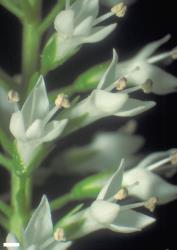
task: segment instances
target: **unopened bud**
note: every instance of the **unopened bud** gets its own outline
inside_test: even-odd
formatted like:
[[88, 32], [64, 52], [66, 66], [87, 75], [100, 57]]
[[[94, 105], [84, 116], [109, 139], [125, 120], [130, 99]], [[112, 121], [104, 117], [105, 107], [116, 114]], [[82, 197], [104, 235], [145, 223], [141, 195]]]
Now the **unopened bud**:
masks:
[[58, 109], [63, 107], [64, 108], [69, 108], [70, 107], [70, 103], [67, 96], [63, 94], [59, 94], [56, 99], [55, 101], [55, 105], [59, 108]]
[[143, 83], [141, 87], [144, 93], [148, 94], [152, 92], [153, 82], [151, 79], [147, 79], [145, 83], [144, 84]]
[[177, 150], [173, 155], [172, 153], [171, 160], [171, 164], [173, 165], [177, 165]]
[[120, 189], [118, 193], [114, 196], [115, 200], [120, 201], [126, 199], [128, 196], [128, 192], [127, 188], [124, 188]]
[[157, 205], [158, 199], [157, 197], [151, 197], [150, 199], [146, 201], [144, 207], [145, 205], [145, 209], [146, 207], [149, 211], [154, 212], [155, 209]]
[[119, 79], [116, 84], [116, 90], [120, 91], [125, 89], [127, 85], [127, 78], [125, 77], [123, 77]]
[[9, 102], [14, 103], [20, 102], [18, 101], [20, 100], [18, 92], [14, 91], [15, 90], [10, 90], [8, 93], [8, 98]]
[[60, 241], [65, 240], [64, 233], [64, 232], [63, 228], [58, 228], [54, 233], [54, 238], [56, 241]]
[[113, 6], [111, 10], [113, 14], [114, 13], [117, 17], [124, 17], [127, 10], [127, 6], [122, 2], [120, 3], [116, 4], [118, 5]]

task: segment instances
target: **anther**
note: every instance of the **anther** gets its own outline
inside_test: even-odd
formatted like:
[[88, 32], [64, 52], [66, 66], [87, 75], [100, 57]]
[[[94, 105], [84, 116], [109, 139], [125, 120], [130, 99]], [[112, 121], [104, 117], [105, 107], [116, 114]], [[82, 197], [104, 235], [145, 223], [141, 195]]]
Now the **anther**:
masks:
[[120, 78], [117, 82], [115, 88], [116, 86], [116, 90], [120, 91], [125, 89], [127, 85], [127, 78], [125, 77]]
[[127, 10], [127, 6], [122, 2], [120, 3], [116, 4], [118, 5], [113, 6], [111, 10], [113, 14], [114, 13], [117, 17], [121, 17], [120, 18], [125, 16], [125, 14]]
[[143, 83], [141, 87], [144, 93], [148, 94], [152, 92], [153, 82], [151, 79], [147, 79], [144, 84]]
[[177, 151], [171, 155], [171, 164], [173, 165], [177, 165]]
[[126, 188], [121, 188], [115, 196], [114, 195], [115, 200], [120, 201], [126, 199], [128, 196], [128, 189]]
[[20, 102], [18, 101], [20, 100], [18, 92], [14, 91], [15, 90], [10, 90], [8, 93], [8, 98], [9, 102], [14, 103]]
[[58, 228], [54, 233], [54, 238], [56, 241], [60, 241], [65, 240], [64, 233], [64, 232], [63, 228]]
[[151, 198], [147, 200], [144, 204], [144, 207], [148, 209], [149, 211], [154, 212], [155, 209], [157, 205], [158, 199], [157, 197], [151, 197]]
[[70, 103], [67, 96], [63, 94], [59, 94], [56, 99], [55, 102], [56, 107], [59, 109], [63, 107], [64, 108], [69, 108], [70, 107]]
[[171, 58], [172, 56], [172, 59], [176, 60], [177, 58], [177, 47], [175, 47], [172, 51]]

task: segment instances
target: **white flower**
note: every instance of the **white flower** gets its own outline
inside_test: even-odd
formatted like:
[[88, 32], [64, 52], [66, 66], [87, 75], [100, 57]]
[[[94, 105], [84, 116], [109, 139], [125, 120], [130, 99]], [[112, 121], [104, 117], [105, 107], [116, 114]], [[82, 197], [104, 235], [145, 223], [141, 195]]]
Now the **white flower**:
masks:
[[[57, 242], [54, 238], [53, 226], [52, 222], [50, 209], [49, 204], [47, 199], [44, 195], [38, 207], [34, 213], [33, 214], [24, 232], [23, 233], [23, 246], [21, 243], [20, 247], [16, 247], [15, 249], [20, 250], [65, 250], [71, 245], [71, 242], [62, 240]], [[9, 243], [16, 243], [18, 242], [16, 238], [13, 234], [9, 234], [7, 237], [6, 242]], [[8, 250], [14, 250], [14, 248], [12, 247], [8, 247]]]
[[102, 16], [98, 17], [99, 7], [99, 0], [77, 0], [70, 6], [70, 1], [66, 1], [66, 5], [65, 10], [60, 12], [55, 19], [54, 25], [57, 32], [57, 44], [58, 48], [57, 57], [62, 58], [70, 54], [74, 50], [84, 43], [93, 43], [101, 41], [105, 38], [116, 28], [116, 23], [105, 26], [99, 26], [97, 25], [110, 17], [114, 15], [114, 13], [110, 11], [110, 12]]
[[145, 227], [153, 223], [155, 219], [133, 210], [132, 209], [140, 207], [146, 207], [146, 202], [137, 203], [125, 205], [121, 205], [116, 203], [116, 195], [121, 188], [124, 168], [123, 165], [123, 160], [118, 169], [102, 189], [99, 194], [97, 198], [85, 212], [83, 216], [84, 222], [81, 228], [81, 232], [77, 232], [73, 237], [78, 237], [79, 234], [83, 235], [101, 229], [109, 229], [116, 232], [130, 233], [142, 230]]
[[[167, 58], [172, 60], [176, 58], [176, 54], [177, 52], [176, 48], [170, 51], [159, 54], [151, 57], [151, 56], [159, 47], [165, 43], [170, 39], [170, 35], [168, 35], [163, 38], [147, 45], [134, 57], [127, 61], [119, 63], [117, 67], [117, 77], [119, 78], [123, 76], [127, 76], [128, 85], [139, 85], [140, 87], [144, 84], [150, 82], [152, 83], [152, 89], [149, 91], [160, 95], [176, 92], [177, 82], [177, 78], [163, 70], [154, 64], [159, 62]], [[138, 67], [139, 67], [139, 70], [133, 70]]]
[[158, 204], [165, 204], [176, 199], [177, 199], [177, 186], [171, 184], [166, 181], [159, 176], [158, 173], [160, 174], [164, 172], [168, 172], [169, 170], [174, 168], [176, 171], [175, 162], [173, 160], [176, 155], [174, 154], [177, 150], [170, 150], [168, 151], [155, 153], [148, 156], [133, 169], [125, 172], [123, 180], [123, 185], [127, 190], [129, 196], [133, 196], [138, 198], [142, 200], [146, 200], [153, 196], [158, 198]]
[[35, 155], [39, 147], [42, 143], [51, 141], [58, 137], [61, 134], [67, 123], [67, 119], [59, 121], [53, 120], [52, 122], [51, 119], [58, 110], [60, 108], [56, 105], [53, 109], [49, 110], [49, 103], [44, 82], [43, 77], [40, 77], [36, 85], [27, 99], [23, 105], [21, 111], [19, 110], [12, 114], [10, 122], [10, 130], [13, 135], [17, 141], [17, 147], [23, 162], [28, 165]]
[[118, 59], [115, 49], [113, 52], [113, 60], [98, 84], [97, 89], [93, 90], [91, 94], [86, 98], [73, 107], [68, 115], [73, 118], [87, 114], [84, 125], [94, 121], [101, 118], [114, 115], [114, 116], [129, 117], [137, 115], [153, 107], [156, 104], [152, 101], [143, 101], [131, 98], [129, 96], [124, 89], [121, 93], [112, 93], [111, 90], [115, 88], [118, 80], [117, 75], [117, 63]]
[[[133, 154], [142, 146], [144, 141], [142, 137], [135, 135], [128, 135], [124, 133], [118, 132], [105, 132], [97, 134], [94, 138], [92, 142], [88, 145], [80, 147], [74, 147], [69, 150], [58, 156], [54, 159], [53, 164], [55, 171], [60, 174], [81, 174], [86, 175], [92, 173], [96, 171], [107, 170], [115, 170], [115, 163], [120, 162], [123, 157], [126, 159], [126, 165], [130, 162], [132, 166]], [[58, 166], [59, 158], [63, 163], [64, 168], [60, 169]]]

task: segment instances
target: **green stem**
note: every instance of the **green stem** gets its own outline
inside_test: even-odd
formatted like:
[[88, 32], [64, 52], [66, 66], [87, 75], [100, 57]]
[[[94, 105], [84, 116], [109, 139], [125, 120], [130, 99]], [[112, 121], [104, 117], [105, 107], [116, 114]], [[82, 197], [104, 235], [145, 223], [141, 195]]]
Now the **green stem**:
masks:
[[0, 5], [1, 5], [14, 15], [18, 17], [20, 20], [23, 16], [23, 14], [21, 10], [14, 2], [14, 0], [0, 0]]
[[11, 218], [11, 220], [10, 227], [12, 232], [17, 236], [20, 241], [21, 238], [21, 229], [25, 227], [30, 214], [31, 198], [31, 180], [29, 176], [23, 175], [19, 176], [15, 173], [12, 173], [11, 188], [11, 201], [13, 210], [13, 214]]
[[39, 59], [40, 41], [40, 37], [38, 31], [37, 33], [38, 25], [36, 24], [30, 24], [26, 22], [23, 25], [23, 52], [22, 65], [23, 79], [24, 93], [26, 90], [27, 86], [29, 83], [31, 78], [38, 69], [39, 63]]
[[53, 211], [60, 209], [67, 204], [67, 203], [72, 201], [73, 199], [72, 195], [70, 194], [66, 194], [62, 196], [58, 198], [57, 198], [50, 203], [51, 209]]
[[0, 201], [0, 210], [2, 213], [8, 217], [10, 217], [12, 213], [12, 211], [10, 207], [5, 203], [2, 201]]
[[50, 26], [54, 21], [55, 18], [60, 11], [64, 8], [65, 4], [65, 0], [60, 0], [60, 2], [56, 4], [53, 8], [49, 13], [45, 19], [44, 19], [39, 28], [39, 33], [42, 35]]

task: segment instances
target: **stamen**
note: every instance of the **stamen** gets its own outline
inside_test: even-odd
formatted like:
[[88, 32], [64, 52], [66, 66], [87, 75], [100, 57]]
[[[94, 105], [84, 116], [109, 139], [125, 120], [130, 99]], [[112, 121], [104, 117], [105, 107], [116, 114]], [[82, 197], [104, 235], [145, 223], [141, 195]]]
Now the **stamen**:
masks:
[[56, 99], [55, 102], [56, 107], [59, 109], [63, 107], [64, 108], [69, 108], [70, 107], [70, 103], [67, 96], [63, 94], [59, 94]]
[[116, 90], [120, 91], [124, 90], [127, 86], [127, 78], [125, 77], [120, 78], [117, 82], [116, 87], [115, 85], [116, 89]]
[[171, 162], [171, 157], [172, 156], [168, 157], [157, 162], [152, 164], [147, 167], [148, 170], [151, 171], [155, 170], [164, 165], [170, 162]]
[[65, 240], [64, 231], [64, 229], [62, 228], [58, 228], [54, 233], [54, 238], [56, 241], [60, 241]]
[[127, 210], [134, 209], [142, 207], [144, 207], [150, 211], [153, 212], [155, 210], [158, 200], [158, 198], [156, 197], [151, 197], [151, 198], [144, 202], [140, 202], [128, 205], [122, 206], [121, 207], [122, 210]]
[[124, 188], [120, 189], [118, 193], [114, 196], [115, 200], [120, 201], [126, 199], [128, 196], [128, 192], [127, 188]]
[[113, 14], [114, 13], [117, 17], [123, 18], [121, 17], [124, 17], [127, 10], [127, 6], [122, 2], [120, 3], [116, 4], [118, 5], [113, 6], [111, 10]]
[[151, 79], [147, 79], [145, 83], [141, 85], [141, 87], [144, 93], [148, 94], [152, 92], [153, 82]]
[[136, 132], [138, 124], [137, 126], [137, 124], [136, 120], [133, 120], [133, 119], [129, 121], [119, 129], [119, 132], [124, 133], [130, 135], [134, 134]]
[[158, 202], [158, 198], [156, 197], [151, 197], [150, 199], [146, 201], [144, 207], [145, 205], [145, 209], [146, 207], [150, 212], [154, 212], [154, 211], [156, 207]]
[[17, 92], [14, 90], [10, 90], [8, 93], [8, 98], [9, 102], [14, 103], [18, 103], [20, 99], [19, 96], [18, 92]]
[[176, 60], [177, 58], [177, 47], [175, 47], [172, 51], [171, 58], [172, 56], [172, 59]]
[[171, 164], [173, 165], [177, 165], [177, 151], [171, 155]]
[[123, 200], [127, 198], [129, 194], [129, 191], [134, 187], [140, 184], [139, 183], [137, 180], [135, 183], [128, 185], [127, 186], [120, 189], [114, 197], [115, 200], [119, 201]]

